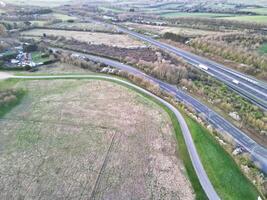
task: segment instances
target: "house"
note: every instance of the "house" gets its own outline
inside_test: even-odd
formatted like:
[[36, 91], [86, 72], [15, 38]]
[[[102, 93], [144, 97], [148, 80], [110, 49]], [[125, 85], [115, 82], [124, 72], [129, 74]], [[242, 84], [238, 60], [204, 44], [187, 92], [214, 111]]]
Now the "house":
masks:
[[36, 65], [36, 63], [32, 61], [31, 54], [29, 53], [25, 53], [22, 51], [21, 51], [17, 54], [16, 59], [12, 59], [10, 62], [12, 63], [10, 64], [15, 64], [20, 67], [27, 67], [25, 66], [35, 67]]

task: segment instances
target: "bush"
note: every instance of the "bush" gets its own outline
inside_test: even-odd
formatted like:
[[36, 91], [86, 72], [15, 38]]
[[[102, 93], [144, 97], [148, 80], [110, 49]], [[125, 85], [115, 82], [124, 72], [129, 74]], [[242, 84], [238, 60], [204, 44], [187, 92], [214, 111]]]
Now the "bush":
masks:
[[165, 32], [163, 36], [165, 39], [169, 39], [176, 42], [184, 43], [189, 40], [189, 37], [184, 36], [176, 34], [170, 32], [166, 32], [166, 34]]
[[25, 93], [26, 92], [22, 90], [8, 89], [6, 90], [4, 90], [0, 91], [0, 117], [4, 116], [9, 110], [19, 103], [20, 99], [22, 98]]

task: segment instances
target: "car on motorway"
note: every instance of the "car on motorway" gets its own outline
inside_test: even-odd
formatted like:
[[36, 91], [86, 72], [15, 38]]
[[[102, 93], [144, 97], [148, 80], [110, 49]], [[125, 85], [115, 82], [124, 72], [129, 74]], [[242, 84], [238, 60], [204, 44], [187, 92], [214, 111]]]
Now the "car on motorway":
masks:
[[236, 84], [239, 84], [239, 81], [235, 79], [233, 79], [232, 82]]

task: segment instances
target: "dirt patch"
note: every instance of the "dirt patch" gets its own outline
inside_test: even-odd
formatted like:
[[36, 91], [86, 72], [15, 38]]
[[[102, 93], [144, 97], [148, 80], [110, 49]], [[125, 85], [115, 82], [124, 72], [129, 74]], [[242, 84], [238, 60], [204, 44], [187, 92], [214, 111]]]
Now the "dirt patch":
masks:
[[0, 121], [1, 128], [0, 133], [0, 199], [17, 199], [21, 198], [32, 199], [152, 199], [193, 199], [194, 195], [189, 182], [186, 177], [183, 167], [177, 156], [174, 131], [169, 118], [167, 114], [155, 104], [128, 89], [114, 83], [92, 80], [51, 80], [49, 81], [21, 81], [15, 86], [21, 88], [27, 88], [29, 92], [20, 105], [15, 108]]

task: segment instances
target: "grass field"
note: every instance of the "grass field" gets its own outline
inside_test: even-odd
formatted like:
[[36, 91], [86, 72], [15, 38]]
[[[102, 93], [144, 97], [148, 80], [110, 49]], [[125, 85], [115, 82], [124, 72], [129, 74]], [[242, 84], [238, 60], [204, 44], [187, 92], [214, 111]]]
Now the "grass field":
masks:
[[194, 198], [193, 192], [187, 179], [181, 162], [177, 156], [174, 130], [168, 114], [156, 104], [143, 96], [127, 88], [111, 82], [96, 80], [32, 80], [28, 81], [9, 82], [13, 87], [27, 89], [28, 92], [19, 105], [1, 119], [0, 142], [1, 149], [0, 156], [1, 161], [0, 165], [1, 199], [33, 198], [54, 199], [88, 199], [92, 198], [101, 199], [129, 199], [134, 196], [138, 199], [182, 199], [189, 200]]
[[[44, 65], [37, 70], [36, 75], [45, 74], [45, 75], [52, 74], [92, 74], [94, 73], [80, 67], [64, 63], [57, 62], [57, 63], [50, 64], [48, 65]], [[30, 72], [21, 71], [16, 73], [17, 74], [35, 75], [34, 73]]]
[[38, 26], [42, 26], [46, 24], [48, 22], [46, 21], [40, 21], [34, 20], [36, 21], [29, 21], [33, 24], [37, 24]]
[[1, 8], [0, 9], [0, 14], [7, 12], [6, 11], [5, 9]]
[[58, 28], [62, 28], [82, 30], [86, 30], [97, 31], [115, 32], [116, 30], [115, 28], [111, 28], [111, 27], [104, 24], [100, 22], [89, 22], [85, 23], [79, 22], [71, 23], [65, 22], [61, 22], [63, 23], [58, 23], [51, 25], [51, 27]]
[[118, 8], [104, 7], [99, 7], [99, 9], [104, 11], [107, 12], [109, 11], [115, 13], [121, 13], [126, 11]]
[[[267, 6], [267, 4], [266, 0], [253, 0], [253, 5], [256, 5]], [[248, 4], [248, 0], [231, 0], [231, 3], [244, 4]]]
[[242, 173], [232, 158], [228, 154], [208, 132], [208, 130], [203, 127], [189, 117], [185, 117], [188, 124], [194, 140], [196, 146], [202, 162], [207, 173], [212, 183], [216, 189], [218, 193], [222, 199], [234, 200], [247, 199], [256, 199], [259, 195], [255, 187]]
[[240, 10], [243, 11], [252, 12], [262, 15], [267, 15], [267, 8], [247, 8], [245, 9]]
[[[161, 14], [162, 17], [171, 18], [188, 17], [192, 17], [211, 18], [216, 18], [220, 19], [233, 20], [245, 22], [256, 23], [267, 24], [267, 15], [259, 15], [255, 16], [243, 15], [237, 15], [235, 16], [230, 14], [226, 14], [208, 13], [192, 13], [170, 12], [171, 13], [167, 13]], [[262, 9], [261, 12], [265, 12], [265, 9]]]
[[259, 49], [259, 52], [263, 54], [267, 53], [267, 43], [265, 43], [261, 45]]
[[54, 17], [61, 20], [65, 21], [70, 20], [74, 20], [78, 18], [64, 14], [56, 13], [52, 15]]
[[47, 57], [42, 57], [42, 53], [40, 52], [32, 52], [31, 54], [33, 62], [38, 63], [42, 63], [50, 60], [49, 56]]
[[138, 47], [143, 46], [145, 45], [141, 42], [132, 38], [127, 35], [117, 34], [101, 33], [91, 32], [75, 31], [57, 30], [37, 29], [34, 29], [20, 33], [25, 36], [42, 36], [44, 32], [48, 35], [61, 36], [63, 36], [69, 39], [73, 38], [80, 41], [84, 42], [88, 42], [92, 44], [104, 44], [112, 46], [123, 47], [127, 48], [130, 47]]
[[225, 17], [221, 18], [223, 19], [230, 20], [234, 20], [244, 22], [254, 23], [267, 24], [267, 16], [261, 15], [263, 16], [258, 15], [260, 16], [247, 16], [243, 15], [245, 16], [241, 16]]
[[172, 32], [170, 33], [185, 35], [190, 37], [203, 36], [212, 35], [220, 33], [221, 32], [203, 30], [190, 28], [165, 26], [148, 25], [144, 24], [129, 23], [125, 23], [126, 26], [132, 27], [137, 29], [146, 30], [152, 32], [156, 34], [162, 34], [162, 35], [167, 32]]
[[170, 18], [187, 17], [195, 17], [212, 18], [217, 18], [221, 17], [232, 16], [228, 14], [210, 13], [193, 13], [177, 12], [169, 12], [171, 13], [165, 13], [160, 15], [163, 17]]

